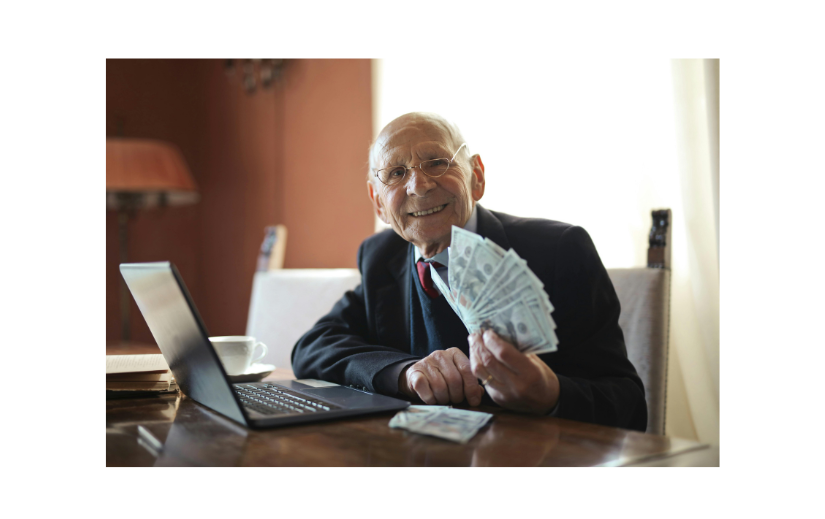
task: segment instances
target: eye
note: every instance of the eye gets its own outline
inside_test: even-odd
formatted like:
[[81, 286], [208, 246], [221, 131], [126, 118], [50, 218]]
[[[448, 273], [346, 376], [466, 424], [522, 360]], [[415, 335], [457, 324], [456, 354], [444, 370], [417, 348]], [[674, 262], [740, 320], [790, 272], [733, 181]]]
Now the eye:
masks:
[[390, 170], [389, 169], [388, 176], [391, 178], [395, 177], [396, 178], [404, 176], [406, 169], [402, 167], [397, 167]]
[[430, 165], [430, 166], [435, 167], [443, 167], [441, 168], [448, 166], [449, 162], [447, 159], [434, 159], [430, 161], [428, 161]]

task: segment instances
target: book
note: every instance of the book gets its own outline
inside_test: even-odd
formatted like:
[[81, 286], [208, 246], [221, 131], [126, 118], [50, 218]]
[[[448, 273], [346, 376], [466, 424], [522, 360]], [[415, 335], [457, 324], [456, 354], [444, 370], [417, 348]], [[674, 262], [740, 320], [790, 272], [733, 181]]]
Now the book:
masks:
[[170, 371], [150, 371], [152, 372], [134, 373], [121, 373], [107, 374], [107, 380], [128, 381], [150, 381], [154, 382], [171, 381], [172, 376]]
[[178, 387], [168, 366], [161, 354], [147, 354], [143, 355], [106, 355], [106, 383], [107, 397], [138, 396], [145, 396], [178, 392]]
[[145, 381], [114, 381], [107, 379], [106, 386], [106, 391], [156, 391], [158, 392], [169, 391], [171, 387], [170, 381], [161, 382]]
[[106, 355], [106, 374], [123, 373], [149, 372], [156, 371], [168, 371], [169, 367], [162, 354], [145, 354], [141, 355]]

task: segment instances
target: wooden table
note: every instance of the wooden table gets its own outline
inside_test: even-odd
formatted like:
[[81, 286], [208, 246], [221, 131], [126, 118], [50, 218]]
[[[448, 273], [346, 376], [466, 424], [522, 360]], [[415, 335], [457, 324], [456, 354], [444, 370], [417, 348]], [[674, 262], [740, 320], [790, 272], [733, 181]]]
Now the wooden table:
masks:
[[[168, 396], [154, 398], [107, 400], [107, 466], [592, 466], [597, 465], [620, 466], [719, 466], [719, 449], [691, 441], [647, 434], [555, 418], [526, 416], [497, 408], [480, 408], [495, 415], [490, 423], [465, 445], [387, 427], [393, 412], [310, 424], [298, 425], [260, 431], [247, 429], [184, 396]], [[267, 380], [294, 378], [290, 371], [278, 369]]]

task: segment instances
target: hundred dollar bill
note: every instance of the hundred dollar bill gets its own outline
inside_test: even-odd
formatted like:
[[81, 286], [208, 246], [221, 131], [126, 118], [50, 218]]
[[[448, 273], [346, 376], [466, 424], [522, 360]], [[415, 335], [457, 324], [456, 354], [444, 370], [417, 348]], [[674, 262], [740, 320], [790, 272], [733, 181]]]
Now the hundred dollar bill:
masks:
[[409, 431], [445, 439], [460, 443], [467, 443], [481, 428], [485, 426], [493, 415], [476, 411], [469, 411], [462, 409], [443, 408], [428, 413], [424, 416], [415, 418], [406, 422], [400, 427]]
[[472, 308], [474, 311], [487, 301], [487, 296], [499, 287], [501, 278], [512, 268], [517, 265], [518, 256], [511, 248], [503, 257], [489, 277], [487, 282], [478, 295]]
[[524, 260], [517, 258], [516, 263], [509, 270], [498, 277], [497, 283], [485, 292], [485, 296], [477, 301], [473, 309], [480, 314], [487, 313], [491, 308], [503, 306], [513, 300], [518, 299], [528, 294], [532, 294], [537, 297], [548, 315], [554, 310], [546, 293], [543, 289], [543, 283], [532, 273]]
[[448, 280], [454, 299], [457, 299], [460, 286], [460, 280], [463, 275], [464, 271], [467, 267], [475, 244], [483, 241], [479, 235], [470, 232], [453, 225], [449, 253], [449, 265]]
[[[540, 290], [531, 284], [524, 284], [514, 288], [513, 290], [505, 290], [500, 297], [492, 297], [486, 298], [484, 302], [481, 302], [473, 307], [473, 311], [483, 316], [494, 312], [498, 309], [520, 299], [527, 298], [541, 299]], [[542, 310], [546, 310], [542, 304]]]
[[485, 329], [492, 329], [503, 339], [512, 344], [521, 351], [544, 348], [549, 344], [549, 340], [544, 336], [540, 327], [535, 321], [526, 301], [518, 300], [485, 318], [481, 318], [480, 328]]
[[484, 242], [486, 246], [490, 249], [490, 251], [497, 255], [499, 258], [503, 258], [507, 251], [494, 242], [488, 238], [484, 238]]
[[539, 347], [532, 348], [526, 353], [544, 353], [557, 351], [557, 347], [558, 341], [553, 330], [554, 323], [552, 321], [552, 317], [545, 313], [539, 297], [532, 295], [523, 299], [526, 303], [532, 314], [536, 322], [541, 328], [543, 337], [547, 340], [547, 344]]
[[515, 267], [506, 275], [502, 278], [502, 282], [494, 293], [488, 295], [485, 301], [479, 303], [480, 307], [476, 307], [472, 311], [482, 319], [497, 311], [497, 309], [510, 304], [518, 300], [526, 301], [535, 321], [539, 325], [543, 337], [547, 340], [547, 344], [540, 349], [544, 353], [557, 350], [558, 340], [554, 331], [556, 325], [550, 313], [552, 308], [546, 293], [539, 285], [535, 284], [526, 271], [526, 264], [523, 268]]
[[534, 295], [543, 301], [547, 299], [546, 307], [547, 313], [551, 311], [548, 299], [543, 289], [543, 284], [535, 282], [525, 262], [518, 258], [509, 270], [498, 277], [497, 283], [486, 292], [484, 298], [478, 301], [474, 308], [478, 313], [483, 314], [490, 308], [500, 307], [526, 295]]
[[482, 242], [475, 245], [467, 267], [466, 268], [460, 281], [460, 294], [458, 303], [465, 308], [471, 308], [498, 265], [503, 260], [495, 252], [488, 247], [486, 243]]
[[[542, 289], [544, 288], [544, 284], [541, 281], [529, 267], [526, 261], [522, 260], [526, 269], [527, 273], [537, 286]], [[548, 313], [553, 311], [554, 309], [549, 299], [550, 298], [546, 296], [546, 293], [543, 289], [541, 293], [545, 294], [544, 298], [548, 309]]]
[[439, 411], [440, 409], [449, 408], [449, 406], [425, 405], [411, 405], [404, 410], [400, 411], [390, 420], [389, 425], [392, 428], [405, 428], [410, 424], [423, 419]]

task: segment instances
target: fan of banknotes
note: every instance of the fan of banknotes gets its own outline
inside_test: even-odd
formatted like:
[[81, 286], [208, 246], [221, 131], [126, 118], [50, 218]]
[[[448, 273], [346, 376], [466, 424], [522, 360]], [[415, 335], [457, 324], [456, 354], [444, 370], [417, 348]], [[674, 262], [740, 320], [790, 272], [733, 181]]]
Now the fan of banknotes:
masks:
[[541, 282], [513, 249], [506, 251], [490, 240], [453, 225], [449, 251], [448, 288], [431, 264], [431, 276], [436, 286], [463, 322], [469, 333], [490, 329], [525, 353], [544, 353], [557, 351], [558, 339], [555, 333], [556, 325], [551, 315], [553, 307]]

